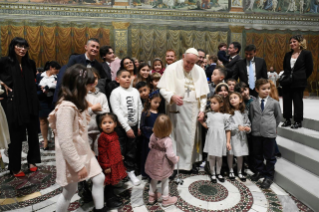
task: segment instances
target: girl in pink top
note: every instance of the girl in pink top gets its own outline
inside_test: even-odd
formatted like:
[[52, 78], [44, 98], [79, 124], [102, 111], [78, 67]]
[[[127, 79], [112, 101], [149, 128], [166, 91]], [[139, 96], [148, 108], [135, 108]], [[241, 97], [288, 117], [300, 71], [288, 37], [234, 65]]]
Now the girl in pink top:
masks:
[[85, 98], [90, 87], [94, 82], [94, 74], [83, 65], [77, 64], [66, 70], [63, 78], [61, 90], [62, 94], [54, 111], [50, 112], [49, 119], [50, 127], [53, 129], [56, 136], [55, 143], [56, 155], [57, 183], [64, 188], [57, 202], [57, 212], [64, 212], [68, 209], [70, 202], [78, 187], [78, 182], [90, 179], [91, 178], [93, 183], [92, 194], [95, 206], [93, 211], [98, 212], [106, 212], [106, 207], [104, 207], [104, 191], [103, 187], [105, 177], [99, 164], [95, 156], [90, 147], [88, 140], [88, 126], [90, 119], [88, 111], [88, 103]]
[[154, 132], [151, 136], [149, 144], [150, 151], [147, 158], [145, 166], [145, 171], [151, 179], [149, 194], [149, 203], [152, 204], [156, 202], [157, 198], [159, 198], [161, 194], [156, 192], [156, 188], [158, 181], [162, 181], [162, 194], [163, 192], [162, 201], [162, 205], [165, 207], [175, 204], [177, 201], [177, 197], [173, 197], [169, 196], [169, 181], [168, 177], [172, 175], [174, 168], [174, 164], [178, 163], [179, 157], [175, 155], [171, 138], [169, 136], [172, 131], [172, 123], [167, 115], [159, 115], [154, 124], [153, 132]]

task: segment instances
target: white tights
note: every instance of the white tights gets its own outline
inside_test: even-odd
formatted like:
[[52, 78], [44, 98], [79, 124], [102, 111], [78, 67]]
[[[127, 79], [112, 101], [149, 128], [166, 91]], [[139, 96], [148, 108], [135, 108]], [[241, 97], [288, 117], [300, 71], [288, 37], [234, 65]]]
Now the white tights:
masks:
[[[92, 192], [92, 196], [94, 201], [95, 208], [98, 209], [102, 209], [104, 206], [104, 188], [103, 186], [105, 177], [103, 173], [101, 173], [91, 178], [93, 179], [92, 180], [93, 184]], [[62, 193], [59, 198], [57, 202], [57, 208], [56, 212], [66, 212], [69, 206], [71, 199], [75, 193], [77, 189], [78, 184], [79, 183], [75, 182], [69, 184], [64, 187]]]
[[[212, 175], [216, 175], [216, 172], [218, 176], [219, 175], [221, 170], [222, 164], [222, 157], [213, 156], [209, 155], [208, 159], [210, 166], [210, 170]], [[216, 171], [215, 173], [215, 167], [217, 164]]]
[[[162, 183], [162, 193], [163, 197], [165, 197], [169, 196], [169, 180], [170, 179], [166, 178], [161, 181]], [[154, 195], [154, 194], [156, 195], [157, 186], [158, 180], [156, 180], [152, 179], [150, 185], [149, 193], [150, 195]]]
[[[243, 160], [243, 156], [239, 156], [241, 157], [237, 157], [237, 169], [238, 173], [242, 173]], [[233, 155], [228, 154], [227, 157], [228, 166], [231, 173], [232, 171], [233, 173]]]

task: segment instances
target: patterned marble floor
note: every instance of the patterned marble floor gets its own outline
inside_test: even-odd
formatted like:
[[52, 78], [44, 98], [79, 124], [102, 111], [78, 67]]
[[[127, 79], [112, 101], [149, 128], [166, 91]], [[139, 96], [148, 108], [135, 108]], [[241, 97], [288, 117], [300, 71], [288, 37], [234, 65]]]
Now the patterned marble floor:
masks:
[[[283, 212], [313, 211], [275, 184], [272, 185], [270, 189], [265, 190], [260, 188], [260, 181], [256, 183], [250, 181], [249, 179], [244, 183], [237, 179], [233, 182], [228, 179], [223, 183], [212, 184], [207, 176], [202, 169], [198, 175], [192, 175], [180, 174], [179, 177], [184, 180], [183, 185], [178, 185], [170, 181], [170, 193], [178, 197], [178, 201], [176, 205], [165, 208], [162, 207], [161, 202], [151, 205], [147, 203], [149, 183], [144, 181], [138, 186], [132, 186], [130, 182], [125, 183], [124, 186], [116, 191], [122, 198], [124, 204], [121, 208], [110, 211], [127, 212], [162, 212], [201, 211], [206, 212], [210, 211], [227, 212], [235, 211], [250, 212], [274, 212], [285, 211]], [[27, 171], [25, 177], [21, 178], [15, 178], [10, 175], [6, 169], [0, 169], [0, 211], [13, 211], [17, 212], [21, 211], [25, 212], [32, 211], [46, 212], [55, 211], [56, 203], [58, 196], [62, 190], [55, 182], [56, 169], [55, 168], [55, 156], [53, 144], [51, 144], [51, 151], [45, 151], [41, 150], [41, 154], [43, 163], [39, 165], [39, 171], [32, 173]], [[91, 211], [93, 207], [93, 202], [84, 204], [76, 193], [71, 201], [69, 211]], [[26, 161], [26, 154], [29, 146], [24, 141], [22, 156], [23, 170], [27, 170]], [[8, 162], [7, 152], [2, 151], [4, 163]]]

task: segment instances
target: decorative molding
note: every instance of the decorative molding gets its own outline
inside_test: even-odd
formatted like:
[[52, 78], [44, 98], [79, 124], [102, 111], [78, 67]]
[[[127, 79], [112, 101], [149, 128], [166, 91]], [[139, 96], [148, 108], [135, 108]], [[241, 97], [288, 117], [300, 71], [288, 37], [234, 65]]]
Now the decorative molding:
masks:
[[230, 12], [244, 12], [243, 8], [241, 7], [231, 7]]
[[114, 29], [128, 29], [128, 28], [130, 25], [130, 23], [128, 22], [112, 22], [112, 26], [113, 24]]
[[232, 33], [242, 33], [245, 28], [244, 26], [231, 26], [230, 24], [229, 29], [230, 29]]

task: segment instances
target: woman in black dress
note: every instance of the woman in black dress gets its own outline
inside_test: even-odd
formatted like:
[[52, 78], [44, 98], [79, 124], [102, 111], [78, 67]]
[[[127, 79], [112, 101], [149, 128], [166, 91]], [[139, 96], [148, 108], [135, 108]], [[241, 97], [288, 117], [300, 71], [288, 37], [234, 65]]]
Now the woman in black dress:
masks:
[[[285, 122], [281, 125], [284, 127], [291, 126], [291, 128], [296, 129], [302, 127], [303, 115], [303, 94], [304, 90], [307, 85], [307, 80], [312, 73], [313, 69], [313, 64], [312, 53], [306, 50], [306, 41], [301, 35], [297, 35], [290, 38], [290, 43], [291, 51], [285, 54], [283, 63], [284, 73], [286, 76], [292, 74], [292, 83], [289, 85], [283, 86], [283, 117], [285, 118]], [[291, 124], [292, 112], [292, 102], [294, 106], [294, 124]]]
[[48, 121], [47, 119], [49, 114], [54, 108], [53, 102], [53, 98], [57, 83], [57, 75], [61, 67], [56, 61], [49, 61], [45, 64], [44, 68], [44, 72], [42, 73], [37, 74], [36, 78], [37, 90], [38, 97], [40, 104], [39, 119], [40, 123], [40, 127], [43, 138], [43, 148], [44, 150], [48, 150]]
[[8, 122], [10, 138], [11, 142], [8, 149], [9, 159], [9, 171], [17, 177], [25, 176], [24, 172], [21, 169], [21, 159], [22, 143], [26, 137], [26, 130], [27, 130], [29, 149], [27, 158], [29, 169], [33, 172], [37, 171], [36, 163], [41, 163], [38, 133], [38, 120], [39, 104], [35, 85], [36, 71], [36, 66], [34, 61], [29, 59], [28, 53], [29, 45], [25, 39], [16, 36], [10, 43], [8, 56], [0, 58], [0, 79], [6, 86], [6, 93], [2, 102], [5, 104], [5, 111]]

